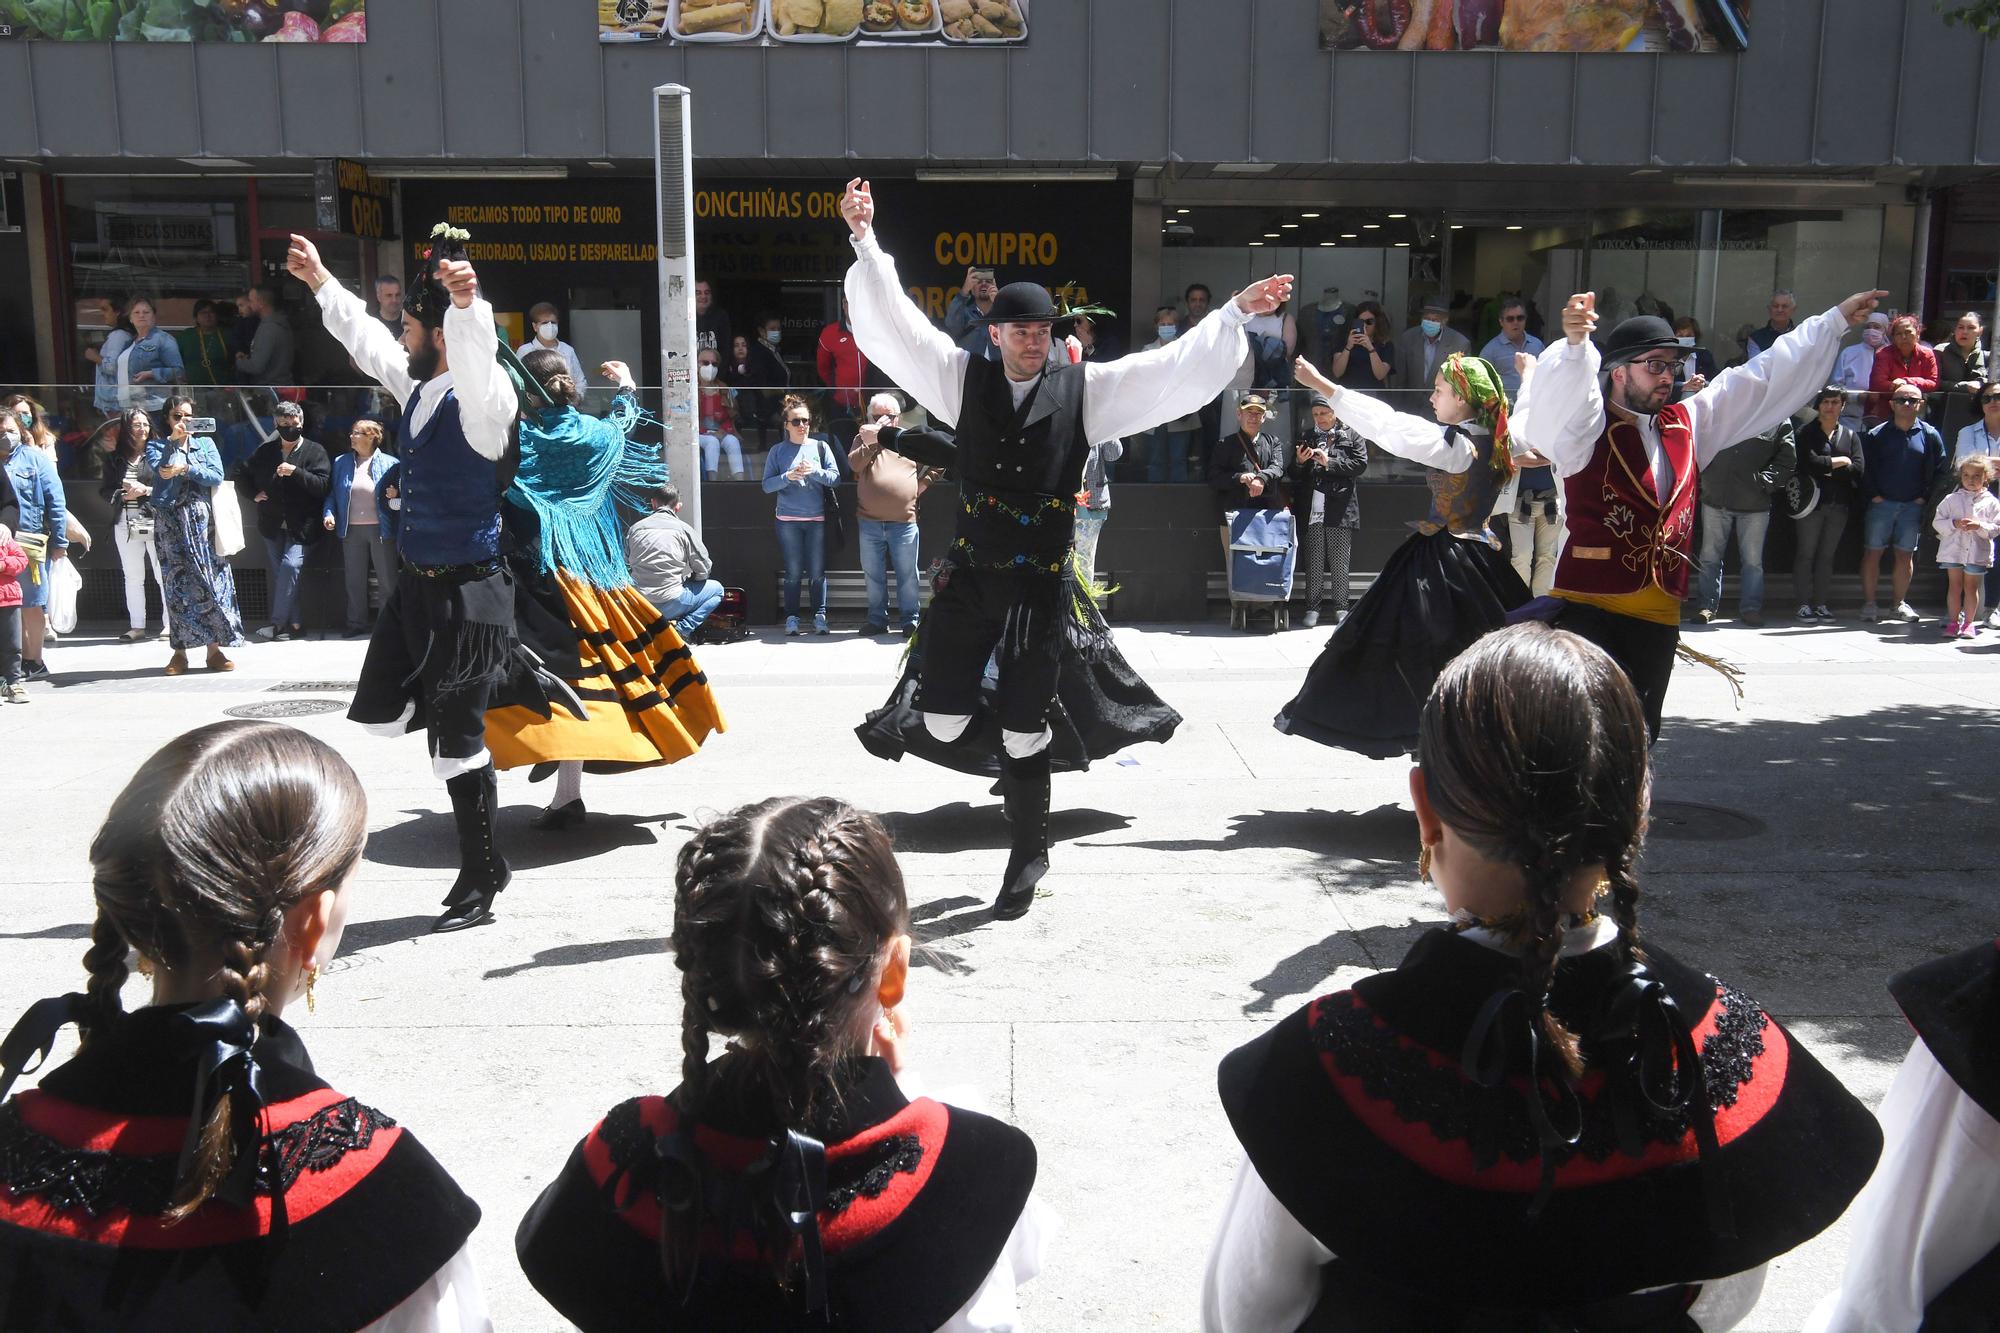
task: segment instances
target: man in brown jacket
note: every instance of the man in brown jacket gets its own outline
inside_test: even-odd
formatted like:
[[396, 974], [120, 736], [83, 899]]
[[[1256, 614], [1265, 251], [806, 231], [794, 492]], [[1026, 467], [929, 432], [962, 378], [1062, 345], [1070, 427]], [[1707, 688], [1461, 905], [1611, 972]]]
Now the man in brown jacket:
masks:
[[898, 630], [907, 636], [918, 624], [918, 504], [925, 489], [942, 474], [942, 469], [927, 469], [900, 454], [882, 450], [876, 436], [883, 426], [901, 426], [901, 404], [895, 393], [882, 392], [872, 397], [848, 459], [857, 483], [861, 564], [867, 581], [868, 609], [863, 635], [882, 635], [888, 627], [887, 568], [893, 562], [897, 587]]

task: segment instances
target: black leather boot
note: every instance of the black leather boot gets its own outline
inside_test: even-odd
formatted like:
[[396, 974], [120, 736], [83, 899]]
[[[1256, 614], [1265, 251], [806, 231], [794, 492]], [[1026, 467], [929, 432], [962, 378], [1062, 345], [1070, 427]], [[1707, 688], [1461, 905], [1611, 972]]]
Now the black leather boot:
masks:
[[1011, 850], [1003, 887], [992, 908], [996, 919], [1009, 920], [1024, 916], [1034, 901], [1036, 885], [1049, 869], [1049, 813], [1051, 786], [1051, 762], [1046, 749], [1025, 759], [1002, 758], [1003, 805], [1010, 824]]
[[446, 785], [451, 800], [458, 839], [461, 869], [443, 904], [448, 909], [433, 922], [433, 933], [445, 933], [493, 922], [492, 901], [511, 881], [511, 870], [493, 846], [493, 820], [497, 805], [497, 775], [490, 763], [475, 772], [462, 774], [447, 780]]

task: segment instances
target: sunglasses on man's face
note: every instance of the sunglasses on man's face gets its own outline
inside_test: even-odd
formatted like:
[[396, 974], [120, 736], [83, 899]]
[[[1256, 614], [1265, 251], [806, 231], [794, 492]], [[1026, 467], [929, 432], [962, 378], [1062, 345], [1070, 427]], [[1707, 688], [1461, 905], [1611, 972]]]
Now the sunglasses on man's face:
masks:
[[2000, 393], [1990, 393], [1983, 396], [1980, 400], [1983, 403], [2000, 403]]
[[1921, 405], [1921, 398], [1913, 397], [1896, 397], [1891, 400], [1893, 404], [1901, 406], [1916, 406]]

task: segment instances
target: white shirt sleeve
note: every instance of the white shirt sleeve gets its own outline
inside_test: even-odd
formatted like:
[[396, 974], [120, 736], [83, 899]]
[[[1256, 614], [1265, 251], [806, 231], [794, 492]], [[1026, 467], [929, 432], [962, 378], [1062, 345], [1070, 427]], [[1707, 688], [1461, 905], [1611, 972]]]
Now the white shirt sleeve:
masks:
[[[484, 298], [476, 297], [469, 307], [460, 308], [454, 301], [445, 315], [443, 328], [448, 365], [467, 443], [484, 458], [497, 461], [506, 450], [508, 431], [517, 411], [517, 396], [511, 380], [501, 370], [496, 360], [498, 341], [492, 308]], [[377, 323], [386, 338], [386, 329]]]
[[1468, 471], [1477, 457], [1476, 445], [1462, 435], [1448, 435], [1443, 426], [1415, 415], [1396, 411], [1377, 398], [1341, 386], [1332, 400], [1337, 416], [1373, 444], [1395, 455], [1450, 474]]
[[1307, 1232], [1269, 1190], [1247, 1157], [1239, 1167], [1210, 1255], [1203, 1282], [1201, 1327], [1204, 1333], [1257, 1333], [1298, 1327], [1317, 1304], [1321, 1288], [1320, 1270], [1335, 1255]]
[[1250, 318], [1231, 298], [1198, 323], [1190, 333], [1160, 347], [1131, 354], [1112, 361], [1085, 363], [1084, 427], [1086, 438], [1095, 441], [1135, 435], [1199, 410], [1228, 388], [1249, 350], [1241, 330]]
[[359, 1333], [493, 1333], [493, 1327], [467, 1243], [451, 1260], [390, 1313], [364, 1327]]
[[1814, 393], [1828, 382], [1848, 325], [1837, 306], [1796, 327], [1746, 364], [1724, 370], [1688, 403], [1693, 428], [1697, 467], [1705, 468], [1720, 451], [1770, 429], [1809, 401]]
[[843, 286], [848, 300], [851, 332], [861, 353], [938, 420], [956, 425], [959, 419], [968, 354], [929, 322], [902, 289], [893, 259], [882, 250], [871, 229], [866, 237], [852, 241], [857, 258], [846, 274]]
[[369, 313], [359, 297], [345, 289], [338, 281], [330, 278], [317, 289], [316, 297], [326, 329], [342, 344], [361, 371], [381, 384], [400, 404], [407, 405], [416, 386], [408, 371], [408, 351], [377, 317]]
[[1878, 1111], [1886, 1144], [1873, 1176], [1851, 1208], [1848, 1262], [1837, 1291], [1822, 1302], [1805, 1325], [1807, 1333], [1910, 1333], [1919, 1327], [1927, 1304], [2000, 1242], [2000, 1124], [1963, 1093], [1919, 1038], [1906, 1057]]
[[1018, 1288], [1039, 1274], [1060, 1224], [1056, 1214], [1038, 1198], [1031, 1195], [1003, 1250], [981, 1287], [937, 1333], [1019, 1333], [1025, 1327], [1019, 1317], [1017, 1296]]
[[1600, 352], [1588, 339], [1573, 345], [1564, 338], [1546, 347], [1523, 382], [1518, 404], [1510, 417], [1510, 431], [1550, 460], [1559, 476], [1568, 477], [1588, 464], [1603, 428], [1605, 408], [1599, 381]]

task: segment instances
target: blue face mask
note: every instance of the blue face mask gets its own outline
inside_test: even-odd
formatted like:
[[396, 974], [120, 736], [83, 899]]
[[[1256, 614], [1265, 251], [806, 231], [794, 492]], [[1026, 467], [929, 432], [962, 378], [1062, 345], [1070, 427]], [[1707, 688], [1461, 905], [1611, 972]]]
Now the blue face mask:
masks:
[[1156, 333], [1159, 340], [1167, 343], [1177, 337], [1179, 331], [1177, 325], [1162, 325], [1156, 327]]
[[1422, 319], [1420, 323], [1421, 330], [1427, 338], [1434, 338], [1438, 336], [1442, 327], [1441, 322], [1433, 319]]

